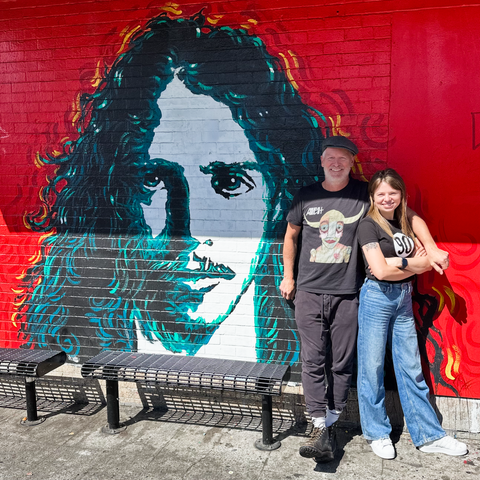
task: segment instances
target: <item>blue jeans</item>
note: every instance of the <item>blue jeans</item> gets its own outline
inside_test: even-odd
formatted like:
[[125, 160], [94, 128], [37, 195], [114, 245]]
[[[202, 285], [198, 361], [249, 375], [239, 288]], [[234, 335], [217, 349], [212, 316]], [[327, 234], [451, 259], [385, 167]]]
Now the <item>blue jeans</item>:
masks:
[[445, 432], [441, 427], [434, 410], [429, 401], [429, 390], [422, 373], [417, 337], [413, 315], [411, 295], [412, 287], [410, 282], [398, 284], [376, 281], [367, 279], [361, 290], [358, 322], [359, 328], [357, 347], [358, 355], [358, 375], [357, 384], [359, 405], [363, 435], [368, 441], [389, 438], [391, 427], [385, 408], [384, 361], [387, 342], [391, 348], [399, 395], [407, 427], [414, 445], [419, 446], [445, 436]]

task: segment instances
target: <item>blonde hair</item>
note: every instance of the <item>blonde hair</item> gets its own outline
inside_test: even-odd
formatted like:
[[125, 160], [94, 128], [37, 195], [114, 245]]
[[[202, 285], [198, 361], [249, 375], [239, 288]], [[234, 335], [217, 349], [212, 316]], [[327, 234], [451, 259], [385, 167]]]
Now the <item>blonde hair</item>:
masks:
[[401, 192], [401, 202], [394, 212], [394, 217], [399, 223], [402, 233], [414, 239], [414, 233], [410, 222], [407, 215], [407, 196], [405, 183], [400, 175], [393, 169], [389, 168], [384, 170], [377, 171], [373, 176], [369, 182], [368, 191], [370, 199], [370, 207], [367, 215], [371, 217], [389, 236], [393, 237], [393, 233], [389, 223], [382, 215], [375, 204], [374, 199], [374, 195], [380, 184], [383, 182], [387, 183], [390, 187]]

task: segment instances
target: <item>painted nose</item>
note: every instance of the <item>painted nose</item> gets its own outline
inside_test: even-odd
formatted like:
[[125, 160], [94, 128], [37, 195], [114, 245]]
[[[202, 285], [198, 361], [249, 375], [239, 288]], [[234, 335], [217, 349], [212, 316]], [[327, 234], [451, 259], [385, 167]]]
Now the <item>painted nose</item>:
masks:
[[165, 231], [168, 239], [168, 247], [170, 251], [170, 256], [177, 258], [190, 254], [201, 243], [191, 235], [190, 226], [191, 222], [190, 209], [190, 191], [188, 182], [183, 172], [183, 167], [179, 166], [173, 178], [169, 179], [167, 188], [168, 192], [166, 206], [166, 227]]

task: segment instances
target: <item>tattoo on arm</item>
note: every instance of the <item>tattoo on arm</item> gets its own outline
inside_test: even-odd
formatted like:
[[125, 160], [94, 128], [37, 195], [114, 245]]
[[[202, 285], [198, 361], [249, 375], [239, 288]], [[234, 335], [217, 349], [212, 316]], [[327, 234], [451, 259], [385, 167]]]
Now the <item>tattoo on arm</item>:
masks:
[[378, 248], [379, 245], [378, 242], [373, 242], [369, 243], [364, 246], [367, 251], [370, 250]]

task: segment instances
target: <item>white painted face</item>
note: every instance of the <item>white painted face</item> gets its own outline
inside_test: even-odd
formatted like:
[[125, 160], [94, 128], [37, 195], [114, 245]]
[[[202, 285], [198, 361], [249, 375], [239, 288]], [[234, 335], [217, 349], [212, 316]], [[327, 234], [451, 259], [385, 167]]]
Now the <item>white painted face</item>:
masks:
[[341, 213], [335, 210], [331, 210], [324, 215], [320, 221], [319, 231], [320, 233], [319, 235], [322, 240], [322, 243], [326, 248], [333, 249], [338, 243], [343, 234], [345, 217]]
[[182, 187], [182, 196], [170, 196], [170, 206], [166, 205], [170, 193], [165, 183], [173, 180], [162, 179], [161, 173], [154, 177], [149, 186], [155, 192], [150, 205], [142, 205], [145, 219], [154, 237], [165, 233], [168, 215], [178, 218], [184, 218], [183, 225], [196, 247], [189, 255], [187, 274], [178, 275], [177, 286], [186, 293], [183, 297], [185, 305], [192, 304], [188, 311], [191, 321], [210, 323], [225, 315], [239, 299], [242, 291], [251, 280], [256, 260], [256, 255], [263, 232], [265, 204], [263, 200], [266, 190], [258, 164], [251, 150], [245, 132], [233, 119], [229, 108], [208, 96], [192, 94], [176, 76], [157, 100], [162, 115], [160, 125], [154, 130], [154, 138], [149, 151], [150, 158], [164, 164]]

